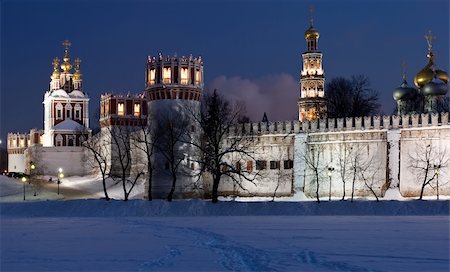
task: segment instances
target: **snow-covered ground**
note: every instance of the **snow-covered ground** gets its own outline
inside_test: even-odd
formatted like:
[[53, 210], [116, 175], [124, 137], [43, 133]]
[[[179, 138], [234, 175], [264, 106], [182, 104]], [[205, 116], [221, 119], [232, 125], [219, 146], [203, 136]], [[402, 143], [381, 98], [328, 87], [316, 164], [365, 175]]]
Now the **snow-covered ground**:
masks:
[[[73, 177], [62, 178], [60, 186], [60, 195], [56, 194], [57, 190], [56, 177], [51, 177], [53, 182], [43, 182], [43, 186], [26, 185], [26, 201], [34, 201], [62, 199], [66, 200], [75, 199], [99, 199], [104, 197], [103, 187], [100, 176], [83, 176], [85, 177], [72, 176]], [[23, 183], [19, 180], [0, 175], [0, 202], [16, 202], [23, 201]], [[288, 202], [311, 201], [316, 201], [315, 197], [307, 197], [301, 192], [297, 192], [294, 196], [288, 197], [278, 197], [273, 199], [272, 197], [219, 197], [221, 201], [255, 202], [264, 201]], [[121, 182], [111, 179], [107, 179], [107, 189], [109, 197], [113, 199], [123, 199], [124, 195]], [[384, 197], [379, 200], [394, 200], [405, 201], [418, 199], [416, 197], [412, 198], [408, 198], [401, 196], [398, 188], [386, 190]], [[143, 199], [145, 187], [143, 181], [139, 181], [135, 186], [130, 194], [129, 199]], [[366, 200], [376, 201], [374, 197], [355, 197], [357, 201]], [[425, 196], [424, 199], [429, 200], [434, 200], [437, 196]], [[440, 196], [440, 200], [450, 200], [450, 196]], [[49, 180], [50, 176], [41, 177], [42, 180]], [[332, 200], [336, 201], [342, 198], [333, 196]], [[321, 201], [328, 201], [328, 197], [322, 197]], [[348, 201], [351, 198], [347, 197]]]
[[[235, 201], [225, 201], [214, 204], [206, 200], [177, 200], [170, 203], [163, 200], [150, 201], [140, 200], [144, 187], [140, 184], [131, 201], [112, 200], [108, 201], [97, 199], [102, 196], [101, 183], [93, 177], [76, 177], [63, 180], [61, 191], [65, 195], [57, 195], [54, 182], [40, 189], [35, 199], [33, 185], [26, 187], [26, 201], [23, 201], [23, 182], [4, 177], [0, 177], [0, 233], [1, 240], [0, 271], [247, 271], [449, 271], [450, 255], [449, 245], [450, 241], [449, 201], [420, 201], [402, 198], [394, 191], [390, 191], [384, 201], [337, 201], [317, 203], [303, 195], [266, 202], [270, 199], [259, 198], [251, 202], [244, 202], [252, 199], [239, 198]], [[117, 198], [121, 198], [120, 186], [110, 183], [111, 194]], [[46, 201], [63, 197], [63, 201]], [[403, 201], [387, 201], [391, 198]], [[79, 198], [92, 198], [85, 201]]]
[[1, 219], [1, 271], [215, 271], [449, 271], [449, 221], [447, 216], [416, 216], [410, 217], [374, 216], [258, 216], [236, 217], [232, 216], [202, 217], [36, 217], [32, 218], [10, 217]]

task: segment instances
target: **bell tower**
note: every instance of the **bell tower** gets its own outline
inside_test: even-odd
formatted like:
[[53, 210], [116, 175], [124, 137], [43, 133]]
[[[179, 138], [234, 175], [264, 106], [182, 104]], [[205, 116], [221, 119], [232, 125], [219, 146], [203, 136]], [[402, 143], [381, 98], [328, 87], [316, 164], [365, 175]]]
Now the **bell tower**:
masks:
[[305, 33], [305, 39], [307, 43], [307, 51], [302, 54], [303, 66], [300, 76], [300, 97], [298, 101], [299, 113], [299, 120], [303, 121], [307, 120], [311, 121], [317, 119], [326, 118], [327, 114], [327, 101], [325, 97], [324, 88], [325, 81], [323, 68], [322, 67], [322, 53], [318, 49], [319, 32], [313, 27], [313, 9], [311, 6], [310, 11], [310, 26]]

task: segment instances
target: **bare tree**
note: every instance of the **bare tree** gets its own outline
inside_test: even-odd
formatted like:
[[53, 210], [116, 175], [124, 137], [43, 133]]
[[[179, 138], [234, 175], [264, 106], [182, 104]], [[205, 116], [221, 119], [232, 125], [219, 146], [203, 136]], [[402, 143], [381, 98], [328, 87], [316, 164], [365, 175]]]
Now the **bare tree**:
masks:
[[121, 126], [108, 126], [107, 129], [110, 135], [111, 139], [111, 145], [112, 151], [111, 158], [112, 162], [112, 167], [119, 167], [118, 171], [111, 171], [112, 177], [118, 177], [122, 183], [122, 187], [124, 195], [124, 201], [127, 201], [131, 192], [137, 183], [141, 175], [143, 175], [143, 171], [137, 171], [134, 173], [130, 172], [132, 162], [131, 147], [131, 132], [130, 128]]
[[193, 145], [199, 149], [201, 155], [199, 161], [201, 168], [200, 174], [204, 172], [210, 173], [212, 177], [212, 203], [218, 202], [218, 190], [222, 176], [227, 176], [236, 184], [241, 188], [245, 190], [242, 181], [248, 181], [254, 184], [254, 180], [258, 174], [253, 174], [230, 162], [232, 157], [238, 157], [252, 159], [251, 153], [248, 148], [253, 139], [251, 134], [245, 135], [238, 128], [238, 124], [245, 109], [243, 104], [237, 103], [233, 105], [215, 90], [212, 94], [206, 93], [203, 97], [200, 114], [193, 114], [193, 118], [200, 127], [202, 134], [199, 142], [193, 141]]
[[102, 177], [102, 183], [104, 195], [106, 200], [110, 200], [107, 190], [106, 181], [110, 174], [111, 166], [107, 159], [111, 156], [110, 151], [108, 147], [111, 144], [109, 135], [100, 131], [99, 133], [87, 139], [86, 137], [82, 139], [82, 146], [92, 155], [93, 161], [89, 160], [93, 165], [93, 167], [99, 170]]
[[352, 151], [349, 144], [345, 142], [344, 142], [337, 145], [336, 150], [338, 155], [337, 158], [338, 169], [343, 188], [343, 192], [342, 199], [340, 200], [345, 200], [346, 192], [346, 181], [348, 177], [348, 172], [350, 171], [351, 159], [351, 153]]
[[180, 167], [185, 158], [185, 156], [182, 151], [182, 146], [190, 142], [189, 125], [189, 120], [181, 115], [172, 115], [168, 113], [166, 115], [159, 118], [157, 129], [157, 139], [155, 147], [159, 153], [166, 160], [165, 167], [169, 172], [172, 181], [170, 190], [167, 197], [167, 201], [172, 201], [176, 186], [179, 173], [183, 170]]
[[[426, 186], [434, 187], [432, 182], [436, 179], [438, 182], [439, 171], [443, 168], [448, 166], [449, 159], [446, 153], [446, 148], [440, 149], [430, 140], [426, 141], [420, 141], [415, 147], [413, 152], [409, 154], [410, 163], [410, 167], [417, 177], [417, 181], [421, 184], [421, 189], [420, 193], [419, 200], [422, 200], [424, 192]], [[439, 183], [437, 183], [437, 188], [439, 188]]]
[[379, 175], [380, 175], [379, 171], [381, 167], [378, 163], [374, 162], [374, 156], [372, 155], [365, 160], [363, 161], [359, 161], [357, 167], [359, 171], [359, 174], [364, 183], [364, 186], [367, 187], [376, 199], [378, 203], [379, 199], [375, 191], [375, 187], [376, 185], [380, 180]]
[[333, 78], [326, 86], [326, 94], [328, 102], [328, 116], [335, 118], [372, 115], [378, 113], [380, 106], [379, 101], [378, 103], [379, 96], [378, 92], [374, 90], [370, 87], [370, 83], [368, 77], [363, 75], [355, 75], [350, 80], [342, 77]]
[[138, 150], [144, 154], [147, 173], [147, 180], [148, 190], [147, 192], [148, 196], [148, 200], [151, 201], [152, 197], [153, 173], [155, 169], [155, 165], [152, 158], [155, 152], [155, 147], [158, 140], [158, 135], [162, 135], [155, 132], [154, 123], [152, 122], [146, 126], [142, 126], [138, 132], [137, 132], [133, 138], [134, 147]]
[[314, 183], [316, 187], [315, 192], [317, 202], [320, 203], [320, 199], [319, 194], [321, 179], [321, 173], [323, 172], [324, 168], [324, 167], [321, 162], [321, 158], [319, 158], [323, 155], [324, 149], [325, 148], [321, 145], [312, 145], [308, 146], [304, 156], [305, 163], [308, 168], [313, 172], [314, 179]]

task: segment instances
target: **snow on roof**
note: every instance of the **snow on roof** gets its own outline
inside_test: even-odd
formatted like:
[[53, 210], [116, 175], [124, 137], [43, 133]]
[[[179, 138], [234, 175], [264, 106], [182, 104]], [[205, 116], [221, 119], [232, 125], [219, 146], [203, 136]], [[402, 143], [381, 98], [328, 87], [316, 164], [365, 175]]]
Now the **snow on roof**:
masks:
[[67, 119], [53, 127], [53, 129], [58, 130], [64, 130], [77, 131], [81, 131], [85, 130], [85, 127], [80, 124], [76, 122], [71, 119]]
[[78, 97], [82, 98], [86, 96], [82, 93], [82, 92], [78, 90], [76, 90], [72, 91], [69, 95], [72, 97]]
[[70, 96], [66, 93], [67, 92], [61, 89], [59, 89], [54, 91], [51, 94], [51, 96], [56, 97], [54, 96], [67, 97], [67, 98]]

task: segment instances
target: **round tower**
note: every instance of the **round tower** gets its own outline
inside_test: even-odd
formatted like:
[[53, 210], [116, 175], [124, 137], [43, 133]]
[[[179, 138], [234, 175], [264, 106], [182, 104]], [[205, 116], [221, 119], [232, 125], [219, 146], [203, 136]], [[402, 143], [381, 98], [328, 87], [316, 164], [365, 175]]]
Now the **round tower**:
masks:
[[327, 101], [325, 97], [324, 86], [325, 82], [324, 71], [322, 67], [322, 54], [318, 49], [319, 32], [313, 27], [312, 10], [311, 11], [310, 27], [306, 31], [304, 36], [307, 44], [307, 51], [302, 54], [303, 64], [303, 68], [300, 75], [300, 97], [298, 102], [299, 112], [299, 120], [303, 121], [307, 120], [312, 121], [312, 120], [326, 118], [327, 114]]
[[[171, 139], [177, 141], [175, 159], [178, 163], [177, 168], [177, 182], [174, 197], [188, 197], [195, 193], [193, 188], [197, 187], [195, 183], [199, 178], [195, 176], [199, 169], [198, 163], [196, 163], [194, 147], [188, 143], [194, 138], [199, 137], [200, 129], [194, 119], [199, 114], [201, 97], [204, 86], [203, 61], [201, 57], [185, 56], [164, 56], [160, 53], [156, 56], [148, 56], [146, 68], [146, 88], [148, 104], [148, 125], [152, 136], [161, 142], [171, 140], [167, 138], [169, 134], [182, 134], [180, 139]], [[152, 190], [155, 197], [166, 197], [171, 188], [171, 174], [173, 161], [169, 160], [160, 149], [154, 156], [155, 172]], [[171, 132], [163, 132], [168, 129], [176, 130]]]

